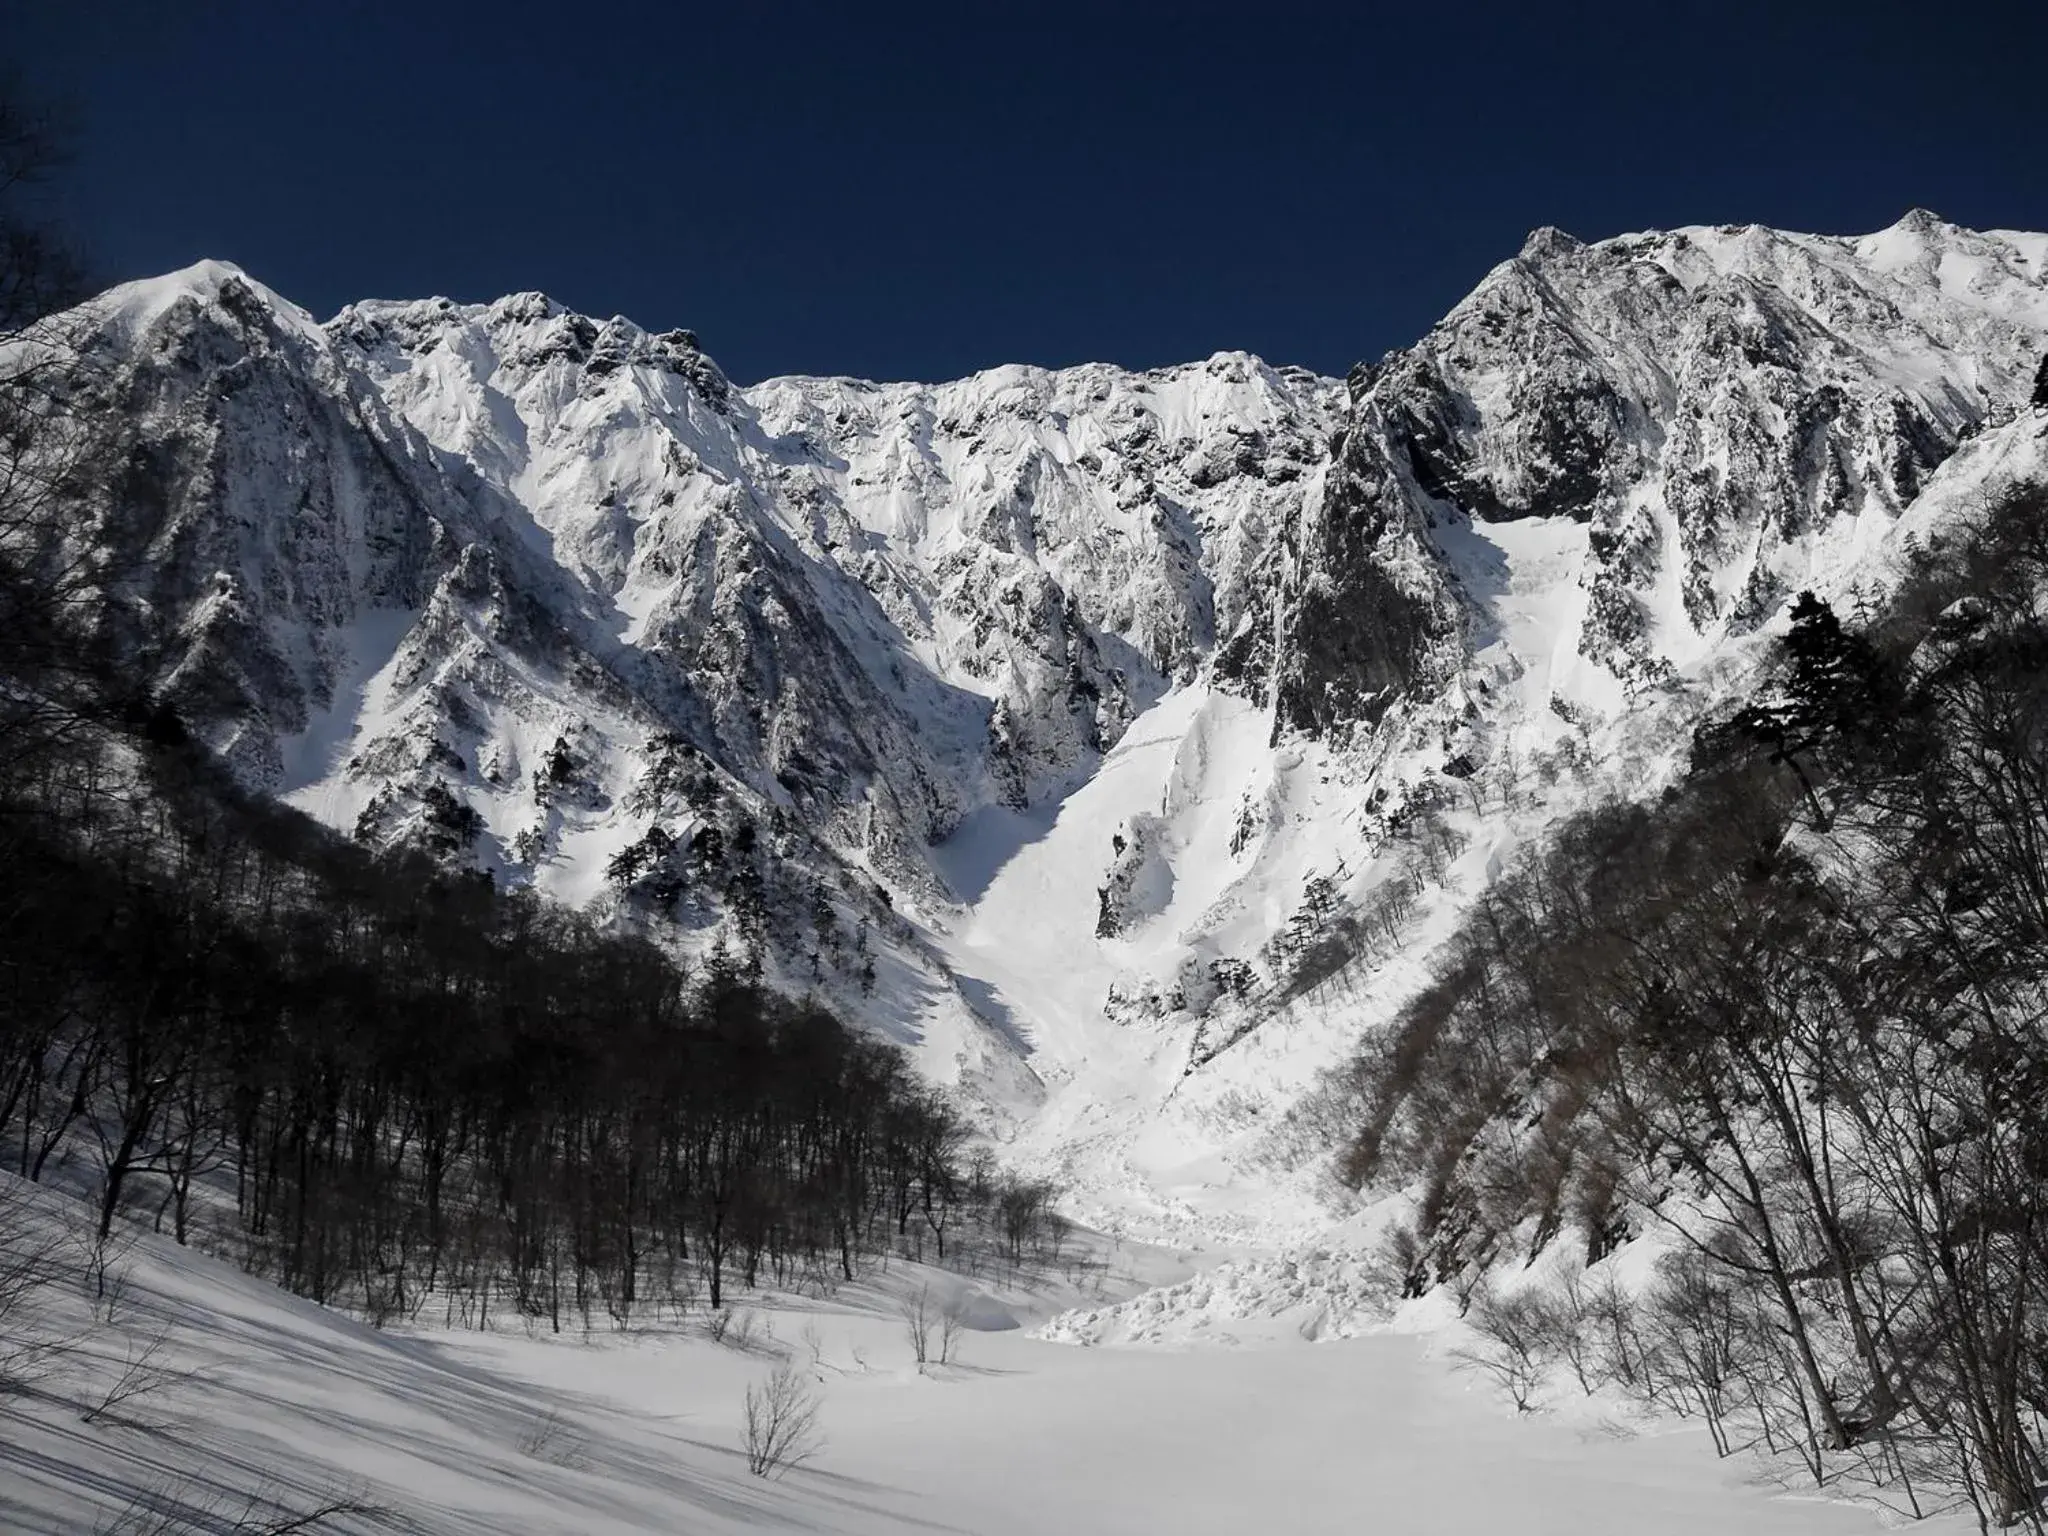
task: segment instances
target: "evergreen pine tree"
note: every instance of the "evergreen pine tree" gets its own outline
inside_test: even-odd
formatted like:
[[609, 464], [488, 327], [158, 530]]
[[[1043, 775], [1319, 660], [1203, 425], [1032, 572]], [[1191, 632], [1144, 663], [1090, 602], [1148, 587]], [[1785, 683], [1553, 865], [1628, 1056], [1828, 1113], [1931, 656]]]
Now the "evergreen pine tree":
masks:
[[1782, 652], [1790, 666], [1776, 697], [1748, 706], [1731, 721], [1733, 731], [1769, 747], [1771, 760], [1791, 767], [1807, 793], [1819, 823], [1825, 828], [1828, 820], [1807, 767], [1815, 758], [1872, 747], [1884, 739], [1896, 702], [1884, 664], [1867, 640], [1845, 629], [1831, 607], [1808, 590], [1796, 598]]

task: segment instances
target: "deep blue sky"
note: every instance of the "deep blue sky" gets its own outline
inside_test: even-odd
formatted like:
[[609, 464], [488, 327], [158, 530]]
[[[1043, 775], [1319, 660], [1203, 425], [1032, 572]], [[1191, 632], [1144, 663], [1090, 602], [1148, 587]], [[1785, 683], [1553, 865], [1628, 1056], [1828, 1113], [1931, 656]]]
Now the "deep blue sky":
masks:
[[1235, 346], [1332, 372], [1414, 338], [1540, 223], [1586, 237], [1686, 223], [1756, 221], [1836, 232], [1882, 227], [1915, 203], [1976, 226], [2048, 227], [2048, 4], [1700, 4], [1675, 0], [1580, 8], [1550, 4], [997, 4], [625, 3], [1, 0], [0, 49], [32, 87], [71, 104], [79, 149], [63, 193], [76, 234], [109, 280], [168, 269], [208, 254], [232, 260], [324, 317], [352, 297], [488, 296], [536, 287], [581, 310], [694, 329], [738, 379], [795, 371], [934, 378], [1010, 360], [1160, 364]]

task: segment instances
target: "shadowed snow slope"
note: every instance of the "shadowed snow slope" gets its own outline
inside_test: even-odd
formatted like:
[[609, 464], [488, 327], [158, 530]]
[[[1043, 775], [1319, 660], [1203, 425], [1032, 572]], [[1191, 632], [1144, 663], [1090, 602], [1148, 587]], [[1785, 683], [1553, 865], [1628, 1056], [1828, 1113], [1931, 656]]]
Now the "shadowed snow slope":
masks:
[[[892, 1305], [924, 1275], [908, 1266], [825, 1302], [761, 1297], [750, 1348], [714, 1344], [695, 1327], [617, 1337], [378, 1333], [153, 1238], [126, 1259], [128, 1283], [115, 1321], [34, 1390], [0, 1399], [0, 1528], [38, 1536], [116, 1529], [225, 1529], [246, 1512], [274, 1523], [337, 1498], [366, 1510], [320, 1522], [318, 1530], [460, 1536], [608, 1536], [633, 1532], [1090, 1533], [1396, 1532], [1491, 1536], [1505, 1530], [1575, 1536], [1718, 1536], [1733, 1530], [1801, 1536], [1860, 1536], [1881, 1528], [1865, 1511], [1771, 1498], [1706, 1453], [1700, 1432], [1623, 1440], [1506, 1414], [1406, 1337], [1204, 1352], [1072, 1348], [996, 1325], [1058, 1303], [1059, 1295], [983, 1290], [957, 1364], [917, 1374]], [[739, 1448], [744, 1392], [788, 1357], [819, 1394], [822, 1452], [779, 1481], [749, 1477]], [[122, 1334], [146, 1338], [169, 1329], [161, 1363], [181, 1374], [126, 1408], [133, 1422], [81, 1424], [78, 1411], [121, 1370]], [[1174, 1273], [1165, 1255], [1111, 1252], [1125, 1286]], [[66, 1287], [37, 1320], [57, 1331], [83, 1326], [86, 1304]], [[142, 1524], [143, 1507], [169, 1512], [169, 1524]]]

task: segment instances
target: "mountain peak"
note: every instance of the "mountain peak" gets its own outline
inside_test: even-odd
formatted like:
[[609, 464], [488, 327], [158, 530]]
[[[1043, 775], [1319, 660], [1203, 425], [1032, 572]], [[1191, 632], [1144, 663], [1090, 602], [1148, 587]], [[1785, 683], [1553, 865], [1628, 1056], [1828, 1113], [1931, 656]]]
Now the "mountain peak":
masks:
[[1584, 242], [1555, 225], [1543, 225], [1531, 231], [1519, 252], [1520, 258], [1530, 261], [1540, 261], [1568, 256], [1584, 249]]
[[181, 300], [189, 299], [210, 307], [239, 295], [250, 297], [288, 329], [315, 340], [320, 334], [318, 325], [310, 314], [253, 278], [235, 263], [214, 259], [202, 259], [184, 268], [115, 286], [94, 301], [105, 326], [131, 336], [141, 333]]
[[570, 310], [543, 292], [536, 290], [527, 290], [504, 295], [486, 306], [485, 311], [493, 322], [535, 323], [570, 314]]

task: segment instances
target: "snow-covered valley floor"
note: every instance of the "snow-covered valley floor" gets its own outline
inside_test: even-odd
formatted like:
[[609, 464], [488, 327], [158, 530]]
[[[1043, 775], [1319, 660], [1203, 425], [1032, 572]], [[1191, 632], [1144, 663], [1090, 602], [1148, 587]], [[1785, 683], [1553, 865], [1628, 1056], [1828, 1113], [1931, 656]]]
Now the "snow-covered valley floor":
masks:
[[[1518, 1415], [1414, 1336], [1390, 1334], [1315, 1343], [1272, 1335], [1243, 1347], [1079, 1347], [1033, 1336], [1049, 1311], [1087, 1298], [1062, 1276], [1006, 1286], [901, 1265], [823, 1299], [770, 1295], [743, 1302], [753, 1342], [712, 1341], [702, 1320], [623, 1336], [372, 1330], [158, 1238], [143, 1238], [114, 1264], [125, 1280], [111, 1323], [94, 1318], [76, 1269], [37, 1294], [34, 1327], [67, 1340], [0, 1403], [0, 1529], [39, 1533], [259, 1529], [337, 1497], [375, 1508], [312, 1529], [446, 1533], [787, 1532], [1335, 1532], [1628, 1536], [1876, 1532], [1873, 1511], [1774, 1493], [1751, 1462], [1714, 1460], [1700, 1431], [1617, 1433], [1584, 1416]], [[749, 1476], [740, 1449], [744, 1394], [787, 1359], [816, 1390], [824, 1449], [779, 1481]], [[964, 1294], [969, 1322], [956, 1363], [918, 1374], [897, 1304], [927, 1285], [934, 1296]], [[1108, 1299], [1188, 1272], [1171, 1252], [1100, 1244]], [[80, 1417], [158, 1336], [157, 1384], [91, 1424]], [[149, 1507], [211, 1510], [219, 1523], [150, 1523]], [[56, 1219], [63, 1202], [42, 1193], [14, 1236]]]

